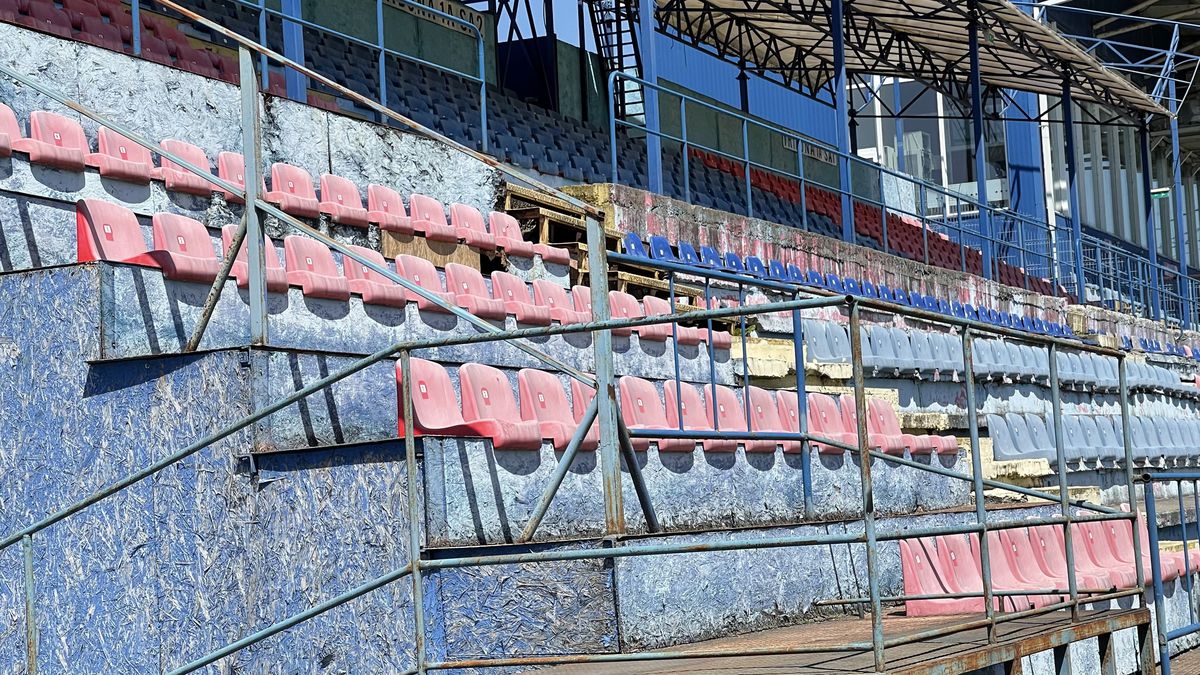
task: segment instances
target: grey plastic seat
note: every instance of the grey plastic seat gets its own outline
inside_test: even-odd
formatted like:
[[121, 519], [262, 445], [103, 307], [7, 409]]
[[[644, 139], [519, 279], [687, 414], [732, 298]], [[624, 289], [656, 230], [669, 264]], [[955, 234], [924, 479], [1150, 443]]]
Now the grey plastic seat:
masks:
[[1143, 450], [1143, 455], [1146, 460], [1157, 461], [1166, 457], [1168, 451], [1160, 442], [1153, 424], [1148, 419], [1139, 416], [1132, 418], [1131, 427], [1135, 446]]
[[1076, 353], [1068, 353], [1067, 358], [1069, 366], [1069, 371], [1071, 374], [1070, 383], [1077, 385], [1088, 384], [1091, 378], [1084, 369], [1084, 365], [1080, 354]]
[[1115, 462], [1118, 458], [1118, 452], [1116, 447], [1109, 445], [1100, 429], [1096, 417], [1083, 414], [1080, 418], [1080, 425], [1085, 441], [1091, 449], [1090, 453], [1095, 455], [1097, 459], [1107, 462]]
[[962, 349], [962, 342], [960, 336], [950, 333], [935, 333], [935, 338], [940, 337], [941, 341], [945, 348], [949, 361], [957, 372], [961, 373], [965, 370], [965, 366]]
[[1116, 391], [1119, 387], [1119, 377], [1116, 358], [1097, 355], [1097, 371], [1101, 378], [1101, 386], [1107, 390]]
[[1047, 423], [1047, 419], [1032, 413], [1025, 413], [1024, 418], [1030, 437], [1033, 449], [1048, 458], [1055, 458], [1057, 454], [1054, 441], [1055, 436], [1053, 426]]
[[1038, 359], [1036, 353], [1036, 349], [1031, 345], [1020, 345], [1020, 351], [1023, 359], [1024, 367], [1032, 380], [1040, 375]]
[[1033, 375], [1031, 367], [1026, 364], [1024, 355], [1020, 345], [1014, 342], [1004, 342], [1006, 355], [1005, 366], [1006, 373], [1015, 380], [1030, 379]]
[[835, 322], [825, 322], [827, 341], [829, 345], [832, 362], [841, 363], [849, 363], [851, 359], [851, 353], [850, 340], [846, 328], [840, 324]]
[[993, 458], [997, 461], [1008, 461], [1024, 459], [1011, 434], [1005, 419], [999, 415], [989, 414], [987, 418], [988, 433], [992, 440]]
[[1064, 454], [1067, 462], [1088, 461], [1095, 461], [1098, 457], [1096, 448], [1090, 444], [1099, 440], [1094, 438], [1090, 443], [1081, 425], [1081, 415], [1064, 415], [1062, 419], [1063, 425]]
[[1034, 360], [1036, 377], [1043, 378], [1049, 378], [1049, 353], [1047, 349], [1039, 345], [1031, 345], [1030, 347]]
[[834, 358], [831, 349], [826, 328], [826, 322], [807, 319], [802, 320], [803, 339], [809, 360], [816, 362], [832, 362]]
[[914, 358], [914, 363], [921, 373], [931, 375], [939, 368], [940, 362], [934, 357], [932, 339], [934, 335], [925, 331], [915, 330], [909, 334], [910, 342]]
[[922, 369], [918, 363], [914, 349], [908, 332], [901, 328], [893, 327], [888, 330], [892, 338], [893, 350], [895, 357], [895, 366], [901, 374], [918, 374]]
[[[941, 377], [946, 378], [951, 378], [960, 369], [951, 358], [944, 338], [944, 334], [936, 332], [926, 333], [927, 342], [931, 353], [930, 358], [935, 368]], [[958, 362], [961, 366], [961, 357]]]
[[1112, 461], [1123, 462], [1124, 454], [1123, 439], [1117, 432], [1111, 416], [1102, 415], [1092, 418], [1099, 433], [1100, 440], [1099, 451], [1101, 458], [1110, 457]]
[[1062, 351], [1057, 351], [1055, 362], [1057, 373], [1057, 377], [1060, 384], [1066, 384], [1075, 382], [1075, 372], [1069, 359], [1068, 354]]
[[991, 377], [993, 364], [991, 341], [975, 339], [972, 343], [972, 367], [974, 374], [977, 379], [987, 379]]
[[898, 360], [895, 351], [894, 339], [889, 329], [884, 326], [876, 325], [868, 327], [869, 340], [874, 357], [874, 367], [877, 373], [899, 369]]
[[1049, 452], [1042, 448], [1038, 447], [1025, 415], [1018, 413], [1009, 413], [1004, 418], [1015, 447], [1019, 455], [1018, 459], [1045, 459], [1054, 462], [1055, 456], [1052, 445]]

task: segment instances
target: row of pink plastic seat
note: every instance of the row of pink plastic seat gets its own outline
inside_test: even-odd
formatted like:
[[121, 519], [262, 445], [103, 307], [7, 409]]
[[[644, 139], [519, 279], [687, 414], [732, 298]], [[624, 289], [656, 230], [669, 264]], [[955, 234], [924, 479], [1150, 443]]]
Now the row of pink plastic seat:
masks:
[[[527, 257], [540, 256], [546, 262], [568, 265], [571, 257], [565, 249], [524, 241], [519, 223], [505, 212], [491, 212], [488, 224], [480, 212], [467, 204], [451, 204], [449, 222], [445, 210], [439, 201], [415, 192], [410, 198], [411, 217], [395, 190], [376, 184], [368, 185], [365, 209], [359, 187], [344, 177], [324, 173], [320, 178], [321, 199], [317, 197], [311, 176], [302, 168], [276, 162], [271, 168], [271, 191], [262, 188], [265, 200], [298, 217], [316, 218], [325, 213], [334, 223], [363, 228], [376, 223], [381, 229], [402, 234], [420, 234], [429, 240], [452, 243], [463, 242], [482, 251], [504, 250], [510, 256]], [[98, 133], [98, 151], [93, 153], [81, 126], [73, 119], [43, 110], [31, 113], [29, 138], [23, 136], [14, 112], [0, 103], [0, 154], [7, 156], [14, 150], [29, 154], [30, 162], [78, 172], [89, 166], [97, 168], [101, 176], [148, 185], [151, 179], [162, 180], [167, 190], [206, 196], [217, 190], [229, 201], [242, 201], [163, 156], [160, 168], [155, 166], [150, 150], [103, 126]], [[217, 176], [231, 184], [244, 187], [245, 160], [239, 153], [223, 152], [218, 155]], [[210, 167], [206, 153], [195, 145], [167, 138], [159, 147], [204, 170]]]
[[[1004, 591], [1066, 590], [1068, 586], [1065, 538], [1062, 527], [1057, 524], [988, 531], [989, 560], [994, 590]], [[904, 592], [907, 596], [982, 592], [979, 535], [950, 535], [900, 541]], [[1131, 526], [1128, 521], [1109, 520], [1074, 524], [1072, 532], [1077, 588], [1086, 591], [1101, 592], [1116, 588], [1129, 588], [1136, 585], [1136, 570]], [[983, 612], [983, 597], [971, 598], [906, 600], [906, 612], [911, 616], [924, 616]], [[1003, 611], [1018, 611], [1065, 601], [1065, 595], [1031, 595], [997, 596], [995, 606]], [[1164, 580], [1174, 579], [1186, 573], [1183, 553], [1162, 552]], [[1145, 581], [1151, 581], [1148, 537], [1144, 520], [1138, 519]], [[1193, 556], [1191, 572], [1200, 571], [1200, 555]]]
[[[890, 403], [871, 396], [867, 401], [867, 421], [868, 445], [872, 450], [902, 456], [906, 448], [913, 455], [957, 453], [958, 449], [957, 439], [952, 436], [908, 434], [902, 432], [897, 414]], [[858, 443], [857, 409], [852, 394], [842, 394], [838, 399], [821, 393], [808, 393], [807, 398], [807, 415], [810, 434], [857, 447]], [[822, 454], [842, 454], [843, 449], [814, 441], [811, 446]]]

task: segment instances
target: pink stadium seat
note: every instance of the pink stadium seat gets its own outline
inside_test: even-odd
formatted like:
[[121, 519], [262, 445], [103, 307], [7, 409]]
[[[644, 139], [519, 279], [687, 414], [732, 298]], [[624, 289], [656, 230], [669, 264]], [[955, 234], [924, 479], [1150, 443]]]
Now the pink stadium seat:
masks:
[[[653, 384], [645, 380], [631, 376], [622, 376], [618, 383], [622, 419], [630, 430], [650, 429], [657, 430], [671, 428], [667, 420], [662, 400]], [[694, 450], [696, 441], [675, 439], [657, 439], [659, 452], [690, 452]], [[649, 448], [650, 438], [631, 438], [634, 448], [640, 451]]]
[[[393, 281], [366, 267], [361, 263], [347, 256], [343, 256], [343, 269], [350, 291], [361, 296], [364, 304], [380, 305], [400, 308], [404, 308], [407, 302], [405, 289]], [[347, 246], [351, 250], [381, 267], [388, 268], [387, 262], [377, 250], [357, 246]]]
[[542, 258], [545, 263], [552, 263], [562, 265], [569, 265], [571, 261], [570, 251], [566, 249], [553, 246], [546, 244], [533, 244], [534, 252]]
[[[589, 321], [593, 317], [591, 299], [591, 288], [584, 286], [576, 285], [571, 288], [571, 295], [573, 303], [577, 311], [583, 312], [589, 317]], [[633, 332], [633, 328], [618, 328], [611, 331], [613, 335], [620, 336], [630, 336]], [[610, 318], [613, 319], [619, 318], [616, 313], [612, 308], [610, 303]]]
[[[755, 432], [798, 432], [798, 428], [790, 428], [786, 427], [779, 415], [776, 401], [770, 392], [759, 387], [751, 386], [749, 390], [749, 397], [751, 430]], [[801, 441], [779, 441], [778, 443], [783, 446], [784, 452], [796, 453], [801, 451]]]
[[[666, 299], [648, 295], [643, 297], [643, 304], [646, 315], [651, 316], [663, 316], [673, 314], [670, 302]], [[676, 343], [684, 345], [697, 345], [703, 341], [700, 329], [682, 326], [675, 326]], [[669, 335], [672, 331], [672, 324], [663, 325]]]
[[197, 220], [181, 215], [166, 213], [157, 213], [152, 217], [153, 249], [151, 255], [160, 263], [165, 277], [176, 280], [211, 284], [220, 272], [221, 263], [217, 257], [207, 228]]
[[504, 212], [492, 211], [489, 217], [491, 232], [494, 236], [499, 247], [503, 249], [509, 255], [520, 257], [534, 257], [534, 245], [524, 240], [520, 226], [516, 219]]
[[[180, 192], [202, 196], [209, 196], [217, 188], [210, 182], [175, 163], [163, 155], [161, 161], [161, 168], [154, 168], [151, 172], [152, 177], [163, 180], [165, 186], [168, 191]], [[173, 154], [203, 170], [212, 171], [207, 157], [202, 149], [189, 143], [172, 139], [165, 139], [159, 144], [162, 149]]]
[[82, 199], [77, 202], [77, 261], [82, 262], [104, 260], [156, 268], [160, 266], [158, 260], [149, 254], [137, 217], [132, 211], [120, 205], [96, 199]]
[[[729, 350], [732, 344], [732, 338], [729, 332], [716, 330], [714, 329], [711, 335], [711, 348], [718, 349]], [[702, 341], [708, 341], [710, 338], [707, 327], [696, 329]]]
[[318, 207], [321, 212], [329, 215], [334, 223], [358, 227], [367, 228], [369, 222], [368, 211], [362, 207], [362, 199], [357, 187], [351, 181], [339, 176], [328, 174], [323, 174], [320, 179], [321, 200]]
[[20, 126], [12, 109], [0, 102], [0, 157], [6, 157], [10, 156], [13, 148], [13, 143], [22, 138]]
[[[898, 418], [891, 404], [879, 398], [871, 397], [868, 401], [868, 432], [872, 437], [877, 436], [885, 439], [879, 444], [888, 452], [902, 453], [904, 447], [908, 447], [914, 454], [929, 454], [933, 448], [925, 436], [923, 441], [914, 435], [902, 433]], [[850, 397], [851, 403], [854, 398]]]
[[[857, 433], [853, 428], [847, 429], [844, 424], [836, 402], [831, 396], [819, 393], [808, 393], [807, 400], [808, 432], [814, 436], [844, 443], [857, 447]], [[795, 406], [798, 400], [793, 392], [780, 392], [782, 396], [778, 399], [778, 403], [784, 407], [780, 414], [782, 419], [793, 419], [799, 416]], [[810, 446], [822, 454], [844, 454], [843, 449], [812, 441]], [[787, 396], [782, 394], [792, 394]]]
[[151, 171], [154, 167], [150, 151], [112, 130], [101, 126], [98, 133], [98, 152], [86, 154], [85, 159], [86, 165], [98, 168], [101, 176], [114, 179], [142, 184], [149, 184]]
[[[242, 154], [222, 151], [218, 156], [218, 177], [236, 186], [244, 188], [245, 163]], [[222, 190], [226, 201], [232, 203], [245, 203], [242, 198]], [[261, 199], [265, 193], [265, 181], [260, 186], [259, 195]]]
[[[989, 532], [989, 552], [993, 559], [1000, 555], [1005, 555], [1008, 565], [1026, 586], [1031, 589], [1055, 589], [1066, 590], [1067, 586], [1065, 574], [1061, 579], [1042, 570], [1026, 527]], [[1054, 602], [1062, 601], [1066, 596], [1051, 596]], [[998, 542], [1000, 550], [995, 548]]]
[[[1127, 588], [1136, 586], [1136, 571], [1131, 563], [1125, 563], [1118, 559], [1108, 545], [1108, 540], [1103, 528], [1097, 527], [1092, 523], [1079, 523], [1074, 526], [1072, 534], [1076, 562], [1080, 569], [1088, 573], [1107, 576], [1112, 586]], [[1091, 563], [1091, 568], [1087, 567], [1085, 563]], [[1081, 565], [1080, 560], [1086, 561]]]
[[186, 42], [186, 36], [181, 39], [168, 39], [168, 45], [174, 47], [175, 63], [176, 67], [207, 77], [217, 79], [221, 73], [213, 66], [209, 52], [193, 47]]
[[77, 16], [72, 18], [78, 19], [80, 31], [80, 39], [88, 43], [118, 52], [125, 52], [120, 27], [107, 23], [100, 17], [97, 9], [92, 5], [92, 9], [98, 13], [94, 16]]
[[[287, 293], [288, 283], [286, 273], [279, 259], [277, 250], [268, 236], [264, 235], [265, 283], [268, 292], [275, 293]], [[250, 282], [247, 248], [244, 243], [239, 251], [232, 268], [232, 272], [239, 288], [249, 288]], [[227, 252], [232, 246], [238, 225], [227, 225], [222, 228], [223, 251]]]
[[591, 318], [589, 314], [575, 310], [571, 299], [566, 289], [550, 281], [544, 280], [536, 280], [532, 283], [534, 304], [543, 307], [549, 308], [551, 319], [565, 325], [589, 322]]
[[[1048, 576], [1055, 579], [1057, 588], [1067, 588], [1067, 562], [1065, 556], [1065, 546], [1061, 527], [1053, 525], [1028, 527], [1027, 536], [1033, 551], [1033, 557], [1042, 572]], [[1076, 568], [1077, 588], [1098, 590], [1113, 588], [1107, 574], [1087, 574], [1081, 571], [1077, 563]]]
[[503, 302], [504, 308], [507, 313], [513, 315], [518, 323], [541, 326], [549, 326], [552, 320], [549, 307], [534, 305], [531, 300], [528, 289], [523, 280], [509, 273], [494, 270], [491, 275], [493, 297]]
[[89, 150], [89, 146], [81, 126], [74, 120], [48, 111], [33, 111], [30, 116], [30, 137], [15, 140], [12, 145], [13, 149], [28, 154], [30, 162], [78, 172], [83, 171], [85, 166], [84, 159]]
[[505, 303], [501, 300], [493, 298], [480, 272], [473, 268], [456, 263], [448, 263], [445, 268], [447, 290], [454, 295], [455, 303], [472, 314], [481, 318], [504, 321], [507, 315]]
[[277, 206], [286, 213], [296, 216], [310, 218], [318, 218], [320, 211], [311, 176], [304, 169], [278, 161], [271, 166], [272, 190], [265, 192], [265, 200]]
[[[708, 403], [705, 407], [710, 425], [715, 429], [722, 432], [748, 432], [745, 413], [736, 393], [731, 389], [723, 385], [717, 385], [715, 389], [716, 405], [712, 404], [714, 393], [713, 385], [709, 384], [704, 386], [704, 397]], [[772, 441], [753, 441], [748, 438], [742, 442], [747, 452], [774, 452], [776, 444]]]
[[405, 211], [403, 203], [399, 195], [389, 188], [375, 184], [369, 184], [367, 193], [368, 222], [377, 224], [381, 230], [395, 232], [401, 234], [411, 235], [414, 231], [411, 220]]
[[[868, 443], [870, 448], [884, 453], [899, 455], [903, 454], [905, 447], [910, 447], [913, 442], [911, 435], [899, 434], [891, 434], [884, 431], [880, 424], [877, 412], [872, 406], [874, 398], [867, 400], [867, 419]], [[843, 423], [843, 427], [848, 430], [857, 430], [857, 411], [853, 394], [842, 394], [839, 400], [839, 408]]]
[[[1034, 586], [1024, 580], [1018, 571], [1013, 565], [1009, 556], [1005, 554], [1005, 549], [999, 538], [999, 531], [988, 531], [989, 559], [993, 586], [996, 590], [1009, 591], [1034, 590]], [[1023, 600], [1027, 600], [1031, 606], [1037, 608], [1058, 602], [1059, 598], [1055, 596], [1037, 595], [1035, 596], [1016, 596]], [[981, 550], [978, 536], [970, 536], [971, 556], [978, 566], [981, 559]], [[1036, 566], [1034, 562], [1029, 562]]]
[[[981, 567], [977, 556], [975, 543], [978, 539], [977, 535], [966, 535], [957, 534], [940, 536], [935, 539], [938, 559], [938, 567], [949, 591], [953, 593], [982, 593]], [[1005, 596], [994, 598], [995, 606], [1005, 611], [1014, 611], [1029, 609], [1029, 600], [1024, 596]], [[982, 608], [982, 595], [978, 601]]]
[[446, 217], [442, 204], [436, 200], [427, 196], [415, 193], [410, 196], [409, 206], [413, 228], [418, 232], [422, 232], [427, 240], [457, 243], [458, 238], [454, 229], [447, 224]]
[[538, 450], [541, 446], [541, 431], [537, 422], [522, 420], [509, 380], [503, 372], [493, 367], [476, 363], [469, 363], [460, 367], [459, 372], [463, 419], [475, 430], [482, 435], [491, 438], [496, 450]]
[[[909, 596], [947, 594], [947, 585], [944, 573], [939, 569], [935, 541], [931, 538], [899, 541], [904, 589], [904, 594]], [[908, 616], [932, 616], [971, 613], [983, 613], [983, 597], [978, 598], [906, 600], [905, 611]]]
[[479, 211], [472, 207], [461, 203], [452, 203], [450, 209], [450, 220], [457, 237], [469, 246], [487, 251], [496, 251], [496, 239], [487, 229], [482, 216]]
[[[591, 402], [595, 395], [595, 389], [580, 382], [572, 377], [571, 382], [572, 410], [572, 417], [577, 425], [581, 422], [587, 407]], [[592, 427], [588, 433], [590, 438], [594, 433], [598, 439], [599, 427], [598, 422], [594, 422]]]
[[[706, 407], [699, 390], [692, 384], [670, 380], [663, 383], [664, 403], [668, 428], [679, 429], [679, 412], [682, 407], [683, 429], [689, 431], [713, 431], [706, 412]], [[707, 439], [700, 442], [706, 451], [719, 452], [736, 452], [738, 441], [722, 439]]]
[[[627, 293], [613, 290], [609, 292], [610, 310], [613, 319], [639, 319], [645, 316], [641, 305], [636, 298]], [[670, 324], [656, 324], [654, 325], [640, 326], [632, 329], [638, 333], [640, 339], [655, 341], [666, 341], [670, 336]], [[614, 334], [627, 334], [627, 332], [620, 332], [613, 330]]]
[[347, 279], [340, 274], [329, 248], [317, 240], [302, 236], [295, 235], [284, 238], [285, 263], [289, 285], [301, 287], [304, 296], [344, 301], [349, 299], [350, 292]]
[[29, 16], [18, 16], [17, 21], [23, 25], [67, 39], [72, 39], [72, 30], [71, 19], [67, 12], [57, 8], [52, 2], [30, 2], [29, 7]]
[[[562, 385], [554, 374], [544, 371], [532, 369], [522, 369], [518, 374], [521, 419], [538, 423], [542, 438], [551, 441], [556, 450], [565, 450], [578, 426], [578, 422], [573, 416]], [[579, 449], [583, 451], [592, 451], [598, 447], [599, 438], [598, 427], [594, 425], [581, 443]]]
[[[427, 290], [443, 300], [448, 305], [456, 305], [454, 294], [447, 293], [434, 265], [430, 261], [410, 255], [401, 255], [396, 261], [398, 269], [406, 279]], [[412, 291], [408, 291], [407, 297], [409, 301], [416, 302], [419, 310], [424, 310], [447, 313], [447, 310]]]
[[[464, 420], [455, 390], [448, 374], [442, 365], [422, 359], [410, 359], [414, 436], [432, 435], [441, 436], [487, 436], [482, 430]], [[403, 398], [398, 396], [398, 432], [403, 438], [405, 425]], [[396, 377], [398, 389], [404, 386], [401, 365], [396, 363]]]

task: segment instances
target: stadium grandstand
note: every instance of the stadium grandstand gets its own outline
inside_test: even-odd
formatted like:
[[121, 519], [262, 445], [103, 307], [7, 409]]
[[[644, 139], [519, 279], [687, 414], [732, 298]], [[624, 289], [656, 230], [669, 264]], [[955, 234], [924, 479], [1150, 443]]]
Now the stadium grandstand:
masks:
[[0, 673], [589, 673], [1200, 674], [1200, 107], [1192, 89], [1200, 59], [1200, 8], [1175, 0], [657, 0], [340, 0], [0, 0], [0, 200]]

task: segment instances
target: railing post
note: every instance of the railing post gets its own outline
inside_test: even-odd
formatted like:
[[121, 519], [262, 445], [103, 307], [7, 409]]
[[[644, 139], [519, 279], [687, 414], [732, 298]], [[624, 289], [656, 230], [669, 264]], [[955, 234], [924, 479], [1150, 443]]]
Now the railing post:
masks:
[[[798, 431], [805, 437], [801, 442], [802, 479], [804, 498], [804, 511], [806, 519], [811, 517], [813, 512], [812, 497], [812, 487], [811, 448], [808, 440], [806, 379], [803, 317], [800, 310], [794, 310], [792, 314], [793, 334], [793, 355], [795, 359], [798, 427]], [[792, 297], [799, 300], [800, 294], [798, 290]]]
[[415, 669], [417, 673], [424, 674], [426, 670], [423, 584], [420, 563], [422, 552], [422, 517], [417, 476], [419, 472], [417, 464], [413, 416], [411, 359], [409, 350], [402, 350], [399, 355], [402, 385], [399, 392], [403, 413], [408, 526], [408, 548], [411, 570], [414, 617], [414, 649]]
[[922, 227], [922, 236], [923, 264], [929, 265], [929, 248], [928, 235], [929, 223], [927, 209], [927, 188], [922, 182], [919, 187], [919, 198], [920, 202], [918, 206]]
[[[268, 14], [266, 6], [266, 0], [259, 0], [258, 5], [258, 11], [259, 45], [268, 45], [267, 25]], [[266, 54], [261, 54], [259, 59], [260, 61], [260, 86], [263, 91], [270, 92], [269, 69], [269, 64]]]
[[487, 81], [485, 42], [481, 32], [476, 28], [477, 42], [477, 55], [479, 71], [481, 133], [481, 151], [485, 153], [489, 150], [488, 131]]
[[36, 618], [36, 590], [34, 578], [32, 536], [26, 533], [22, 538], [24, 565], [25, 610], [26, 670], [29, 675], [36, 675], [37, 671], [38, 649], [38, 634]]
[[[300, 23], [289, 21], [288, 17], [302, 18], [302, 10], [300, 0], [280, 0], [280, 9], [284, 17], [282, 25], [284, 56], [298, 63], [305, 63], [303, 29]], [[285, 84], [288, 98], [302, 103], [307, 102], [307, 78], [301, 73], [291, 68], [285, 68]]]
[[268, 320], [265, 277], [265, 239], [258, 212], [257, 202], [262, 184], [260, 155], [258, 98], [252, 55], [246, 47], [240, 46], [239, 51], [240, 73], [242, 140], [244, 166], [246, 239], [249, 280], [250, 318], [250, 343], [256, 345], [265, 345], [268, 340]]
[[855, 234], [852, 200], [853, 195], [851, 170], [848, 157], [851, 151], [851, 145], [849, 133], [849, 110], [845, 50], [844, 0], [831, 0], [829, 21], [832, 35], [833, 63], [833, 77], [830, 83], [835, 103], [839, 177], [840, 199], [842, 215], [842, 239], [850, 244], [855, 242]]
[[1062, 109], [1067, 179], [1067, 188], [1072, 241], [1072, 250], [1077, 298], [1080, 304], [1086, 304], [1086, 279], [1084, 274], [1080, 206], [1077, 179], [1078, 170], [1074, 129], [1073, 95], [1070, 78], [1064, 78], [1062, 86]]
[[131, 0], [132, 42], [133, 54], [140, 56], [142, 52], [141, 43], [140, 1], [141, 0]]
[[1155, 614], [1161, 671], [1162, 675], [1171, 675], [1167, 618], [1165, 608], [1165, 595], [1163, 585], [1161, 559], [1159, 548], [1158, 521], [1152, 480], [1147, 480], [1144, 485], [1144, 500], [1146, 516], [1146, 524], [1150, 553], [1155, 601]]
[[889, 253], [888, 220], [887, 200], [885, 194], [885, 188], [884, 173], [882, 170], [878, 172], [879, 176], [879, 197], [881, 213], [882, 243], [884, 253]]
[[1161, 320], [1160, 293], [1160, 284], [1157, 272], [1158, 258], [1158, 241], [1152, 183], [1152, 164], [1150, 156], [1150, 145], [1148, 124], [1143, 122], [1140, 128], [1140, 136], [1142, 175], [1142, 182], [1144, 197], [1145, 232], [1151, 273], [1150, 296], [1149, 300], [1150, 317], [1156, 321]]
[[[979, 47], [978, 7], [975, 0], [969, 0], [968, 45], [970, 65], [970, 73], [973, 133], [974, 137], [974, 161], [976, 177], [978, 212], [978, 222], [983, 279], [993, 279], [993, 243], [987, 192], [987, 166], [985, 128], [983, 116], [983, 102]], [[965, 241], [960, 241], [960, 245], [965, 245]]]
[[807, 216], [806, 187], [803, 147], [804, 149], [804, 139], [796, 137], [797, 149], [797, 172], [799, 187], [799, 199], [802, 229], [808, 232], [809, 226]]
[[744, 117], [741, 124], [742, 142], [742, 152], [743, 164], [745, 173], [744, 178], [744, 183], [746, 191], [746, 208], [748, 217], [754, 217], [752, 190], [751, 167], [748, 133], [748, 126], [747, 121]]
[[[684, 202], [691, 203], [690, 180], [690, 167], [689, 148], [687, 130], [686, 103], [686, 98], [680, 95], [679, 100], [680, 136], [682, 143], [682, 161], [684, 197]], [[672, 307], [674, 312], [674, 303]]]
[[966, 401], [972, 469], [972, 477], [977, 525], [981, 527], [980, 534], [980, 567], [985, 615], [988, 621], [987, 638], [989, 643], [995, 642], [996, 638], [995, 612], [996, 608], [993, 591], [989, 548], [987, 534], [987, 516], [984, 489], [985, 489], [979, 436], [978, 415], [978, 405], [973, 362], [973, 336], [970, 327], [963, 327], [961, 339], [964, 367], [964, 386], [966, 390]]
[[[600, 330], [593, 333], [597, 410], [600, 437], [599, 452], [605, 512], [606, 534], [610, 536], [623, 534], [625, 530], [620, 453], [612, 342], [611, 330]], [[607, 321], [611, 317], [608, 293], [608, 268], [605, 235], [600, 221], [593, 217], [587, 217], [587, 239], [593, 321]]]
[[875, 668], [877, 672], [884, 672], [885, 668], [883, 615], [878, 575], [879, 570], [873, 498], [872, 465], [873, 460], [867, 430], [867, 410], [864, 373], [862, 359], [863, 354], [861, 336], [860, 304], [856, 299], [851, 299], [849, 330], [850, 334], [853, 385], [857, 420], [857, 441], [860, 464], [860, 477], [867, 564], [868, 586], [872, 616], [872, 642]]
[[[378, 60], [379, 94], [379, 101], [382, 105], [387, 106], [387, 88], [386, 65], [384, 10], [384, 0], [376, 0], [377, 44], [379, 52]], [[386, 123], [382, 116], [380, 116], [380, 122]]]
[[616, 90], [616, 80], [621, 73], [613, 72], [608, 76], [608, 99], [610, 154], [611, 182], [615, 184], [619, 182], [618, 167], [617, 135], [616, 133], [618, 122], [616, 116], [615, 102]]
[[646, 130], [648, 188], [650, 192], [661, 194], [663, 190], [662, 166], [659, 111], [658, 105], [655, 15], [656, 2], [640, 2], [638, 6], [638, 28], [639, 48], [642, 56], [640, 77], [646, 84], [641, 87], [643, 96], [643, 112]]
[[1173, 167], [1173, 184], [1172, 197], [1175, 209], [1176, 251], [1179, 263], [1180, 293], [1180, 318], [1183, 329], [1187, 330], [1191, 328], [1190, 318], [1192, 298], [1186, 283], [1189, 277], [1189, 253], [1186, 240], [1189, 229], [1186, 222], [1185, 197], [1183, 190], [1182, 167], [1178, 114], [1180, 102], [1176, 95], [1176, 73], [1172, 72], [1168, 79], [1169, 97], [1172, 114], [1169, 119], [1172, 145]]
[[1057, 360], [1058, 350], [1056, 344], [1052, 343], [1048, 346], [1049, 380], [1051, 396], [1055, 451], [1057, 460], [1057, 476], [1060, 488], [1059, 494], [1061, 514], [1064, 519], [1064, 540], [1068, 588], [1072, 604], [1072, 621], [1078, 621], [1079, 610], [1072, 523], [1063, 432], [1061, 394]]

